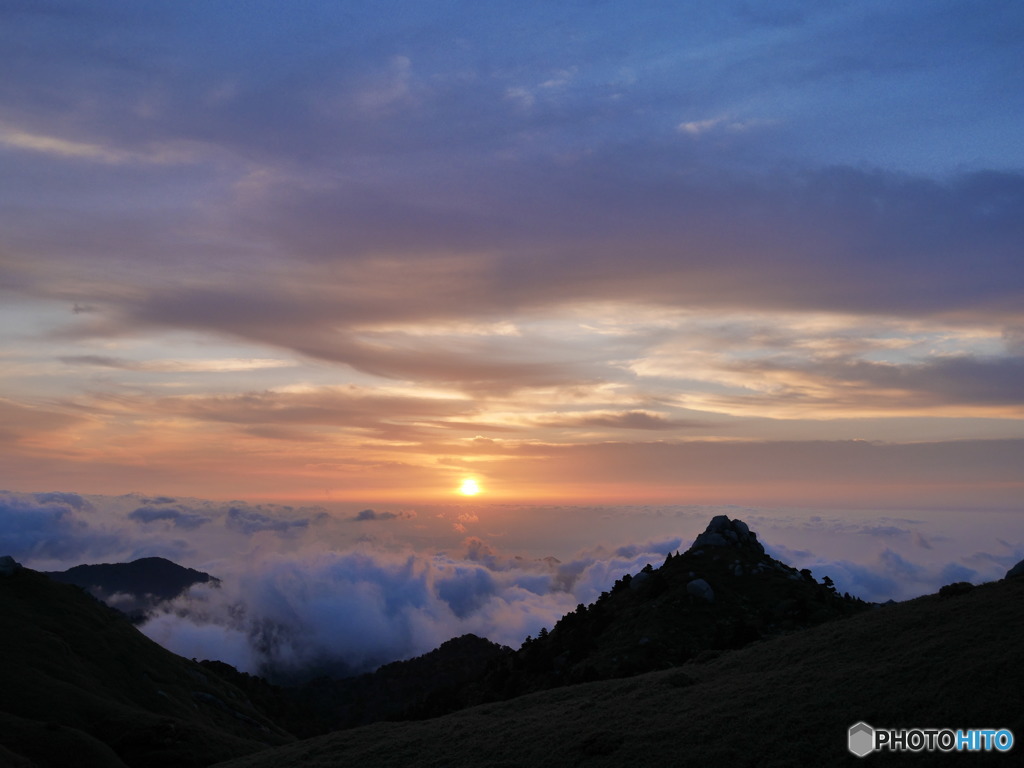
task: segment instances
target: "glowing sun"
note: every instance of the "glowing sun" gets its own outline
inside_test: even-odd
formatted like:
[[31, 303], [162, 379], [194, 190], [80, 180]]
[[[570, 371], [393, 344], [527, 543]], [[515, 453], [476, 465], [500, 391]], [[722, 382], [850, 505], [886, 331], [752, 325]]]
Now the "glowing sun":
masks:
[[473, 496], [479, 493], [481, 489], [478, 483], [475, 479], [470, 478], [464, 480], [458, 490], [459, 494], [467, 496]]

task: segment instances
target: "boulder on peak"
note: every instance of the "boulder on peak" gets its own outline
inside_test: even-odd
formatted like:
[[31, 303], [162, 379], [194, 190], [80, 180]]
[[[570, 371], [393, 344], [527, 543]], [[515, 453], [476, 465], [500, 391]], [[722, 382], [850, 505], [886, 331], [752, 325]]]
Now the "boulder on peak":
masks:
[[1011, 578], [1020, 577], [1024, 576], [1024, 559], [1007, 571], [1005, 578]]
[[700, 600], [710, 603], [714, 603], [714, 591], [707, 581], [702, 578], [698, 578], [687, 583], [686, 588], [688, 594]]
[[9, 576], [22, 568], [21, 564], [16, 561], [13, 557], [9, 555], [0, 557], [0, 576]]
[[724, 515], [719, 515], [712, 518], [705, 531], [696, 538], [690, 550], [705, 547], [730, 547], [754, 550], [758, 554], [764, 554], [764, 548], [757, 539], [756, 533], [752, 532], [746, 523], [738, 519], [731, 519]]

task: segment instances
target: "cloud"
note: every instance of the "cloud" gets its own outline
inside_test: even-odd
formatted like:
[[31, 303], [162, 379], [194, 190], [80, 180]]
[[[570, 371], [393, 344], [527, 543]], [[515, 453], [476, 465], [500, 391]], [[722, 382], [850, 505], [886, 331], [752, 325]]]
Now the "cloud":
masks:
[[191, 360], [154, 360], [142, 361], [95, 355], [60, 356], [60, 361], [69, 365], [82, 365], [125, 370], [163, 373], [188, 372], [228, 372], [258, 370], [273, 368], [289, 367], [293, 364], [283, 360], [268, 358], [238, 358]]
[[423, 653], [452, 636], [472, 631], [518, 646], [526, 634], [559, 617], [571, 601], [564, 594], [541, 595], [521, 587], [514, 579], [471, 563], [463, 564], [440, 557], [373, 551], [352, 551], [344, 553], [324, 553], [301, 559], [273, 557], [246, 571], [223, 578], [221, 589], [194, 589], [188, 599], [181, 599], [165, 614], [156, 615], [142, 630], [179, 654], [193, 655], [194, 636], [233, 638], [247, 636], [253, 659], [244, 669], [278, 676], [320, 670], [350, 674], [365, 671], [387, 661]]
[[382, 116], [412, 100], [413, 71], [410, 58], [398, 54], [391, 59], [385, 71], [379, 74], [360, 92], [356, 95], [355, 102], [358, 108], [372, 117]]
[[185, 530], [194, 530], [205, 524], [210, 522], [210, 518], [200, 515], [172, 508], [147, 506], [137, 508], [128, 514], [128, 518], [144, 523], [151, 523], [159, 521], [165, 521], [177, 528], [181, 528]]
[[350, 519], [354, 521], [385, 521], [397, 519], [412, 519], [416, 518], [417, 514], [414, 510], [403, 511], [398, 513], [388, 512], [377, 512], [372, 509], [365, 509], [360, 511]]
[[198, 499], [179, 499], [131, 494], [120, 496], [89, 496], [60, 492], [30, 494], [0, 491], [0, 526], [6, 532], [3, 543], [9, 553], [28, 567], [43, 570], [62, 570], [82, 563], [126, 562], [143, 557], [162, 556], [192, 567], [205, 568], [207, 563], [238, 557], [253, 546], [300, 546], [320, 536], [338, 543], [345, 539], [325, 510], [267, 504], [223, 503]]
[[497, 583], [492, 575], [487, 569], [473, 566], [456, 566], [444, 577], [437, 581], [437, 596], [448, 605], [457, 618], [464, 619], [472, 613], [479, 610], [497, 591]]
[[178, 500], [174, 497], [164, 496], [148, 497], [142, 496], [139, 500], [145, 504], [158, 505], [173, 504]]
[[618, 547], [614, 551], [615, 556], [620, 558], [633, 559], [645, 554], [655, 553], [664, 556], [681, 548], [685, 549], [688, 547], [682, 547], [684, 542], [680, 537], [666, 540], [649, 542], [640, 545], [632, 544]]
[[940, 573], [941, 580], [946, 584], [958, 582], [971, 582], [977, 579], [979, 573], [974, 569], [970, 568], [959, 563], [950, 563], [943, 567]]
[[[103, 310], [73, 317], [64, 336], [85, 341], [170, 331], [199, 332], [349, 367], [367, 376], [451, 387], [475, 397], [624, 380], [636, 387], [658, 383], [640, 363], [650, 358], [657, 334], [637, 326], [629, 337], [584, 333], [578, 324], [566, 339], [564, 313], [575, 304], [702, 312], [710, 325], [741, 311], [763, 313], [765, 324], [778, 324], [780, 312], [848, 318], [849, 340], [900, 317], [996, 329], [1015, 322], [1011, 287], [1020, 283], [1019, 262], [1012, 257], [1024, 214], [1024, 176], [972, 173], [944, 182], [844, 168], [765, 178], [636, 179], [626, 158], [605, 157], [537, 179], [503, 180], [503, 185], [438, 212], [411, 210], [400, 228], [373, 211], [353, 211], [348, 188], [286, 186], [272, 192], [252, 223], [241, 220], [253, 207], [224, 215], [239, 228], [261, 234], [288, 253], [304, 253], [301, 270], [278, 260], [231, 281], [177, 280], [153, 283], [162, 255], [140, 260], [121, 289], [94, 297], [90, 288], [74, 296]], [[765, 341], [743, 356], [705, 347], [708, 383], [747, 381], [773, 387], [744, 393], [699, 390], [701, 405], [752, 412], [771, 407], [826, 410], [1020, 406], [1021, 362], [1001, 351], [978, 355], [968, 342], [956, 353], [882, 362], [857, 355], [781, 354], [785, 338]], [[267, 356], [200, 362], [161, 360], [131, 362], [103, 355], [70, 355], [68, 362], [156, 372], [258, 369], [283, 364]], [[528, 328], [518, 336], [414, 333], [419, 324], [483, 322], [508, 318]], [[73, 276], [80, 260], [62, 264], [58, 248], [40, 247], [52, 254], [32, 263]], [[529, 228], [478, 218], [473, 206], [481, 199]], [[692, 357], [662, 366], [689, 391]], [[107, 240], [91, 212], [81, 223], [80, 241]], [[53, 296], [53, 283], [32, 278], [25, 292], [40, 298]], [[634, 416], [622, 418], [624, 428], [660, 428], [661, 421]], [[680, 327], [674, 337], [693, 350], [692, 327]], [[592, 190], [599, 163], [612, 181]], [[638, 415], [646, 410], [640, 396], [621, 411]], [[631, 379], [622, 373], [629, 360], [647, 379]], [[286, 282], [272, 277], [282, 271], [292, 275]], [[341, 253], [335, 243], [353, 243]]]
[[726, 498], [740, 504], [834, 504], [837, 498], [884, 507], [954, 505], [1014, 508], [1019, 497], [1019, 456], [1024, 447], [1020, 440], [953, 440], [905, 444], [857, 440], [829, 441], [664, 440], [648, 442], [612, 441], [566, 444], [525, 442], [499, 450], [480, 448], [512, 476], [515, 472], [541, 486], [587, 482], [592, 490], [628, 487], [635, 498], [647, 487], [673, 487], [693, 502]]
[[[265, 391], [223, 396], [195, 396], [159, 399], [154, 402], [122, 400], [124, 404], [203, 422], [216, 422], [248, 426], [285, 426], [310, 428], [314, 431], [327, 427], [346, 428], [367, 435], [394, 438], [405, 438], [423, 433], [424, 423], [442, 426], [449, 420], [467, 419], [475, 413], [475, 406], [464, 397], [436, 398], [417, 396], [415, 392], [390, 394], [384, 391], [363, 387], [325, 387], [300, 391]], [[404, 422], [416, 422], [416, 427]]]
[[[466, 555], [428, 554], [362, 547], [340, 552], [311, 552], [294, 556], [274, 554], [226, 564], [219, 587], [200, 586], [157, 613], [142, 628], [144, 632], [181, 655], [237, 659], [244, 670], [280, 677], [329, 670], [335, 674], [354, 674], [391, 660], [424, 653], [450, 637], [470, 631], [516, 648], [526, 636], [554, 623], [579, 603], [590, 603], [625, 572], [636, 572], [649, 562], [659, 565], [666, 553], [679, 547], [680, 539], [584, 553], [565, 565], [553, 559], [526, 559], [505, 554], [476, 537], [465, 541]], [[247, 637], [248, 650], [239, 642]], [[223, 641], [223, 652], [214, 646]]]
[[923, 568], [911, 562], [887, 547], [878, 558], [885, 572], [893, 575], [894, 578], [898, 578], [902, 581], [916, 581], [921, 580], [925, 572]]
[[740, 133], [760, 127], [771, 126], [775, 121], [763, 119], [735, 120], [724, 116], [696, 121], [687, 121], [679, 124], [676, 129], [680, 132], [695, 137], [700, 137], [710, 133]]
[[35, 134], [7, 126], [0, 126], [0, 143], [12, 148], [53, 155], [61, 157], [96, 161], [108, 163], [122, 163], [132, 158], [130, 154], [95, 144], [65, 139], [42, 134]]
[[689, 426], [698, 426], [700, 422], [685, 422], [671, 419], [662, 414], [648, 411], [633, 410], [624, 412], [602, 412], [568, 413], [550, 417], [543, 417], [536, 419], [537, 423], [544, 426], [561, 427], [599, 427], [619, 429], [668, 430]]
[[910, 531], [905, 528], [889, 525], [873, 525], [862, 527], [858, 532], [865, 535], [883, 538], [887, 538], [910, 535]]
[[92, 562], [104, 558], [136, 559], [142, 550], [148, 554], [172, 557], [182, 555], [184, 543], [170, 539], [136, 539], [113, 520], [101, 514], [90, 501], [76, 494], [62, 493], [18, 494], [0, 491], [0, 527], [4, 532], [2, 545], [5, 552], [29, 567], [46, 568], [53, 566], [64, 568], [84, 562]]
[[914, 545], [922, 549], [929, 550], [933, 549], [932, 539], [923, 535], [919, 532], [915, 532], [913, 537]]
[[696, 136], [706, 132], [712, 129], [721, 123], [722, 118], [713, 118], [701, 121], [691, 121], [682, 123], [678, 126], [678, 130]]
[[241, 670], [259, 670], [261, 660], [254, 650], [254, 644], [249, 634], [243, 630], [218, 624], [184, 620], [170, 613], [160, 613], [151, 617], [144, 626], [143, 632], [170, 650], [188, 658], [218, 660], [225, 662]]
[[[145, 626], [147, 634], [185, 657], [222, 659], [249, 671], [286, 677], [317, 672], [348, 674], [428, 651], [450, 637], [471, 632], [514, 647], [580, 604], [589, 604], [625, 573], [638, 573], [646, 564], [660, 565], [668, 553], [685, 549], [714, 513], [740, 516], [754, 526], [771, 554], [796, 567], [810, 567], [819, 580], [828, 574], [840, 589], [870, 600], [903, 599], [934, 591], [947, 582], [998, 579], [1024, 552], [1006, 515], [978, 513], [950, 537], [936, 536], [924, 513], [917, 519], [862, 513], [809, 515], [788, 511], [713, 507], [643, 508], [443, 508], [439, 520], [422, 513], [405, 530], [411, 538], [359, 541], [352, 538], [352, 521], [395, 520], [412, 515], [371, 510], [331, 518], [324, 510], [134, 495], [106, 497], [61, 493], [20, 494], [0, 493], [0, 517], [6, 552], [30, 567], [58, 570], [83, 562], [121, 562], [157, 554], [216, 575], [221, 586], [204, 585], [154, 612]], [[560, 525], [573, 528], [572, 542], [596, 535], [608, 544], [581, 548], [563, 557], [525, 556], [494, 544], [517, 538], [516, 525], [532, 526], [531, 517], [542, 522], [552, 544]], [[449, 526], [461, 516], [488, 533], [453, 541]], [[928, 536], [933, 549], [921, 549], [908, 531]], [[641, 539], [638, 530], [659, 531]]]
[[[477, 536], [464, 540], [462, 554], [429, 554], [403, 549], [389, 551], [364, 544], [345, 551], [309, 551], [292, 555], [265, 553], [224, 564], [219, 587], [201, 585], [151, 617], [142, 629], [148, 635], [181, 655], [224, 659], [246, 671], [283, 679], [320, 672], [342, 675], [366, 671], [382, 663], [426, 652], [450, 637], [469, 631], [513, 647], [580, 604], [591, 603], [625, 573], [637, 573], [647, 564], [660, 565], [667, 553], [682, 549], [687, 542], [678, 537], [583, 551], [563, 563], [551, 558], [528, 559], [504, 552]], [[913, 597], [955, 580], [980, 581], [996, 570], [999, 578], [1008, 566], [990, 564], [983, 572], [958, 561], [921, 564], [887, 547], [868, 560], [831, 559], [769, 543], [770, 553], [798, 567], [811, 567], [818, 580], [829, 575], [838, 588], [873, 602]]]
[[[622, 368], [649, 357], [651, 338], [580, 334], [564, 338], [568, 308], [608, 305], [665, 312], [700, 311], [713, 323], [738, 312], [761, 312], [774, 324], [781, 312], [860, 318], [859, 330], [896, 318], [1012, 327], [1021, 267], [1014, 255], [1024, 217], [1024, 176], [1014, 170], [961, 173], [942, 179], [860, 167], [794, 167], [781, 171], [724, 169], [696, 152], [645, 137], [590, 146], [570, 163], [543, 158], [514, 163], [483, 152], [458, 162], [415, 160], [401, 151], [370, 153], [347, 148], [319, 163], [307, 159], [289, 172], [278, 154], [259, 164], [273, 180], [258, 199], [226, 203], [207, 219], [202, 205], [157, 218], [146, 204], [100, 216], [91, 206], [53, 205], [54, 184], [43, 185], [31, 198], [34, 214], [7, 221], [20, 254], [18, 295], [95, 307], [97, 311], [72, 316], [58, 338], [93, 341], [181, 332], [246, 342], [292, 355], [349, 367], [364, 376], [442, 385], [478, 396], [629, 380]], [[794, 411], [816, 405], [839, 411], [862, 402], [875, 407], [1019, 404], [1020, 360], [966, 351], [899, 362], [822, 354], [786, 358], [780, 339], [734, 361], [725, 355], [712, 366], [718, 374], [779, 385], [743, 398], [751, 410], [789, 403]], [[225, 357], [205, 362], [167, 359], [131, 361], [104, 353], [58, 355], [74, 365], [159, 373], [206, 370], [259, 370], [283, 363], [270, 356]], [[416, 329], [507, 320], [526, 329], [518, 337], [476, 336]], [[160, 271], [170, 252], [203, 253], [170, 282]], [[182, 233], [213, 228], [229, 248], [189, 243]], [[94, 284], [98, 263], [119, 277], [109, 290]], [[240, 272], [226, 253], [244, 253], [261, 268]], [[249, 135], [236, 126], [225, 141], [241, 153]], [[400, 81], [413, 56], [383, 67]], [[193, 178], [184, 186], [200, 191], [225, 179]], [[657, 415], [645, 424], [635, 415], [623, 428], [661, 428]], [[639, 415], [647, 406], [640, 395], [618, 410]], [[693, 348], [690, 328], [679, 328], [675, 338]], [[132, 270], [117, 269], [121, 253], [131, 253]], [[127, 181], [112, 174], [104, 183], [116, 191]], [[687, 380], [688, 366], [679, 365], [672, 377]], [[335, 162], [353, 173], [324, 173]], [[729, 404], [735, 392], [725, 391], [716, 402]], [[361, 66], [380, 70], [380, 60]], [[49, 219], [60, 209], [60, 226]]]
[[464, 544], [466, 549], [464, 556], [467, 561], [481, 563], [493, 571], [503, 567], [504, 560], [495, 549], [478, 537], [471, 536], [465, 539]]
[[1024, 358], [1010, 356], [985, 358], [962, 354], [937, 356], [922, 360], [881, 363], [847, 357], [831, 356], [800, 360], [767, 359], [725, 365], [755, 381], [759, 378], [770, 379], [774, 391], [745, 399], [752, 404], [770, 405], [772, 401], [797, 403], [802, 407], [824, 407], [849, 413], [858, 410], [939, 409], [951, 406], [990, 407], [995, 415], [1001, 406], [1021, 406], [1024, 401]]
[[[388, 308], [394, 318], [474, 316], [496, 308], [508, 313], [531, 306], [600, 299], [656, 301], [675, 306], [744, 306], [748, 308], [917, 314], [1002, 305], [1007, 283], [1018, 269], [1008, 255], [1019, 233], [1016, 220], [1024, 201], [1024, 182], [1020, 176], [964, 176], [949, 185], [849, 170], [827, 170], [801, 177], [728, 180], [708, 188], [701, 183], [644, 181], [649, 191], [622, 180], [619, 189], [633, 188], [628, 197], [609, 192], [609, 199], [595, 199], [588, 167], [552, 181], [561, 200], [584, 199], [591, 205], [567, 212], [558, 200], [504, 199], [499, 202], [532, 222], [537, 242], [529, 244], [497, 222], [479, 244], [453, 242], [451, 232], [463, 230], [458, 211], [446, 213], [450, 225], [435, 232], [421, 230], [427, 252], [474, 253], [487, 241], [507, 242], [503, 249], [469, 259], [461, 274], [445, 259], [446, 285], [411, 293], [410, 274], [362, 267], [358, 274], [370, 293], [346, 296], [346, 303], [321, 304], [316, 293], [304, 292], [290, 312], [296, 319], [340, 321], [380, 316], [381, 307], [365, 300], [385, 288], [394, 291]], [[271, 324], [247, 321], [253, 309], [230, 294], [198, 300], [196, 287], [146, 297], [143, 304], [127, 307], [125, 322], [187, 322], [186, 310], [216, 306], [216, 313], [200, 311], [189, 324], [223, 329], [237, 317], [236, 327], [256, 339], [272, 332]], [[321, 215], [331, 204], [332, 191], [320, 189], [300, 205], [320, 209], [316, 221], [295, 210], [293, 221], [282, 221], [276, 240], [299, 222], [306, 238], [315, 232], [326, 241], [361, 230], [375, 248], [384, 248], [402, 231], [367, 229], [373, 219], [345, 222]], [[299, 299], [247, 282], [246, 291], [261, 290], [261, 310], [278, 315]], [[408, 244], [395, 242], [389, 250], [410, 255], [399, 259], [434, 287], [431, 264], [415, 257]], [[565, 242], [560, 259], [547, 257], [544, 237]], [[628, 175], [619, 158], [603, 158], [612, 165], [605, 173]], [[941, 272], [929, 269], [938, 251], [950, 266]], [[899, 281], [917, 277], [918, 290], [908, 296]], [[921, 226], [923, 221], [942, 221], [943, 235]], [[360, 259], [331, 257], [332, 264], [358, 266]], [[989, 231], [982, 245], [973, 236], [982, 223]], [[610, 219], [598, 211], [617, 206], [624, 210]], [[633, 243], [630, 261], [619, 256], [625, 243]], [[893, 248], [900, 248], [899, 260], [879, 258]], [[257, 226], [267, 229], [287, 208]], [[356, 354], [358, 347], [342, 346], [340, 355]], [[294, 248], [307, 251], [311, 244], [294, 242]], [[499, 198], [510, 198], [510, 192], [494, 190]]]
[[52, 407], [38, 407], [0, 398], [0, 438], [12, 448], [20, 443], [37, 440], [40, 436], [58, 435], [77, 426], [81, 426], [86, 420], [82, 415]]
[[44, 505], [65, 505], [76, 510], [89, 510], [93, 509], [93, 505], [86, 499], [79, 494], [59, 492], [34, 493], [35, 500]]
[[248, 535], [268, 531], [282, 534], [295, 533], [307, 528], [312, 524], [323, 519], [326, 513], [317, 513], [310, 516], [286, 517], [264, 513], [259, 507], [233, 506], [227, 510], [225, 524], [228, 529]]
[[531, 90], [525, 87], [519, 86], [507, 88], [505, 92], [505, 98], [519, 105], [521, 108], [528, 109], [534, 105], [536, 98]]
[[963, 558], [963, 562], [987, 573], [998, 572], [1000, 576], [1008, 569], [1024, 558], [1024, 544], [1012, 545], [1006, 542], [1001, 542], [1006, 551], [1000, 552], [975, 552]]
[[949, 555], [949, 547], [942, 553], [933, 553], [925, 563], [911, 559], [911, 555], [886, 546], [872, 556], [862, 553], [857, 562], [844, 557], [835, 558], [817, 554], [807, 550], [797, 551], [775, 542], [766, 544], [766, 549], [772, 556], [799, 568], [809, 567], [819, 581], [825, 576], [832, 578], [839, 592], [846, 592], [871, 602], [911, 599], [920, 595], [937, 592], [940, 587], [953, 582], [965, 581], [977, 584], [1002, 578], [1006, 569], [1020, 559], [1014, 560], [1015, 554], [975, 553], [967, 556], [961, 552], [955, 560], [942, 560]]

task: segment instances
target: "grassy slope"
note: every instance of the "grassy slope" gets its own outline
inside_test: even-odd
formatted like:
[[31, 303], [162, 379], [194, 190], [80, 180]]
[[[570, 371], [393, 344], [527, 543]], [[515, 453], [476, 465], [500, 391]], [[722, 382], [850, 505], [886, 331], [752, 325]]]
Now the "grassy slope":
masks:
[[846, 729], [860, 719], [879, 727], [1007, 727], [1024, 739], [1024, 579], [988, 584], [953, 598], [926, 597], [887, 607], [666, 670], [631, 678], [566, 687], [461, 711], [431, 721], [377, 724], [303, 741], [220, 764], [220, 768], [272, 768], [365, 765], [382, 766], [734, 766], [1018, 764], [1024, 741], [1009, 755], [871, 754], [862, 763], [846, 751]]
[[0, 746], [41, 766], [68, 765], [68, 755], [75, 755], [78, 765], [144, 766], [148, 768], [200, 766], [289, 741], [290, 737], [255, 711], [239, 690], [204, 672], [199, 665], [168, 652], [137, 631], [124, 618], [72, 585], [59, 584], [31, 570], [22, 570], [0, 579], [0, 611], [5, 623], [0, 638]]

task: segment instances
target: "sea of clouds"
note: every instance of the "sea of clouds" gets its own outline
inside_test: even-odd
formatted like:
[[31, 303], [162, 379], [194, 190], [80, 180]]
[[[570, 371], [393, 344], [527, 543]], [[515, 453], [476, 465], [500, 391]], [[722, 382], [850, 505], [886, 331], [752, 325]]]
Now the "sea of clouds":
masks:
[[[715, 513], [743, 518], [757, 531], [770, 554], [797, 567], [810, 567], [818, 578], [829, 575], [840, 589], [872, 601], [911, 598], [954, 581], [982, 582], [999, 578], [1024, 556], [1024, 525], [1018, 513], [938, 513], [901, 516], [877, 513], [811, 514], [804, 510], [762, 510], [727, 507], [527, 507], [490, 513], [485, 506], [336, 512], [321, 508], [130, 495], [117, 497], [56, 493], [0, 493], [1, 549], [32, 569], [58, 570], [82, 563], [126, 562], [145, 556], [161, 556], [213, 574], [219, 582], [194, 586], [186, 595], [153, 611], [141, 628], [152, 640], [185, 657], [222, 660], [244, 671], [286, 680], [317, 674], [348, 675], [429, 651], [451, 637], [470, 632], [513, 648], [581, 603], [588, 604], [625, 573], [636, 573], [648, 563], [659, 565], [668, 553], [686, 549]], [[547, 545], [561, 557], [540, 555]], [[581, 532], [573, 550], [573, 531]]]

